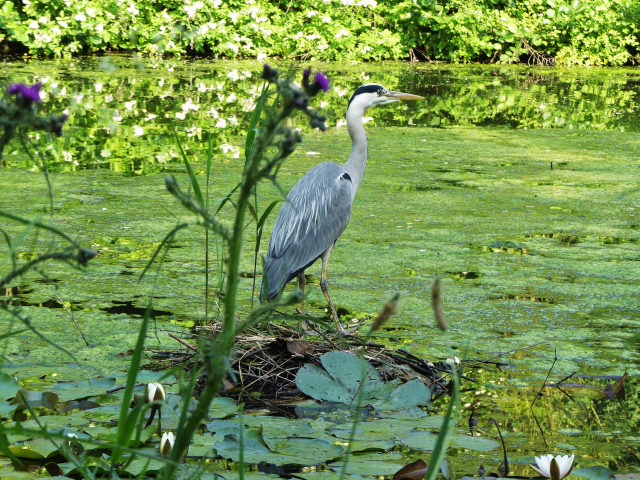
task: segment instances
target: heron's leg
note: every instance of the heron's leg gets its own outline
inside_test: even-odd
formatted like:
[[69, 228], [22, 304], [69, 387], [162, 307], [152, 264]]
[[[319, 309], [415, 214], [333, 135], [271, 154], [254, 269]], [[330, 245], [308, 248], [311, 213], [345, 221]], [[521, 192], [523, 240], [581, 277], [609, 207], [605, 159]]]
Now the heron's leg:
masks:
[[304, 318], [305, 314], [305, 302], [304, 297], [306, 281], [303, 270], [299, 275], [298, 281], [299, 287], [302, 293], [302, 298], [301, 302], [300, 313], [303, 318], [301, 322], [302, 326], [302, 334], [306, 336], [308, 332], [306, 326], [306, 322]]
[[322, 254], [322, 268], [321, 281], [320, 283], [322, 291], [328, 303], [333, 317], [336, 323], [339, 332], [344, 335], [348, 333], [344, 329], [341, 325], [332, 301], [330, 297], [328, 289], [327, 276], [326, 276], [328, 260], [331, 252], [331, 248], [330, 248]]

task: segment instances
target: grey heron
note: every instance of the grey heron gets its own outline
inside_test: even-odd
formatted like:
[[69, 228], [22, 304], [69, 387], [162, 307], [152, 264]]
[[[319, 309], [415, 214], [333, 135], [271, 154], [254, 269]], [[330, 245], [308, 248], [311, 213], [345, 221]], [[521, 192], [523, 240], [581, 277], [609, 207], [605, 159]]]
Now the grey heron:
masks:
[[[322, 163], [312, 168], [296, 183], [287, 196], [287, 201], [282, 205], [274, 225], [267, 253], [260, 296], [260, 300], [275, 298], [288, 282], [298, 277], [299, 287], [304, 294], [305, 282], [304, 271], [320, 258], [322, 262], [321, 288], [341, 334], [351, 333], [342, 327], [329, 294], [327, 279], [327, 265], [332, 249], [348, 224], [354, 199], [363, 178], [368, 154], [368, 139], [364, 128], [363, 115], [368, 108], [403, 100], [418, 100], [424, 97], [406, 93], [390, 91], [378, 84], [371, 83], [359, 86], [350, 98], [346, 113], [347, 129], [352, 141], [352, 151], [346, 163], [342, 166], [332, 162]], [[300, 312], [304, 316], [304, 295]]]

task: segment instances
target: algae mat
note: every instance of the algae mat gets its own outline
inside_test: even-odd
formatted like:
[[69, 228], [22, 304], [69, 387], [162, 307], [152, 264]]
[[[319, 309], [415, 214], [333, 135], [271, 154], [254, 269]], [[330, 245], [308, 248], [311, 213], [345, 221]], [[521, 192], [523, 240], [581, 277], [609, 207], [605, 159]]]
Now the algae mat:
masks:
[[[333, 300], [345, 319], [376, 311], [393, 292], [402, 293], [402, 312], [387, 324], [377, 339], [427, 357], [446, 355], [446, 349], [435, 333], [429, 294], [433, 278], [440, 277], [444, 283], [443, 305], [452, 329], [452, 343], [473, 358], [487, 358], [502, 352], [515, 351], [509, 358], [516, 368], [497, 376], [478, 376], [478, 389], [462, 398], [469, 404], [480, 398], [488, 410], [512, 426], [513, 443], [532, 455], [542, 444], [524, 407], [523, 388], [542, 383], [557, 351], [553, 380], [572, 373], [602, 375], [638, 374], [637, 348], [630, 342], [640, 325], [638, 290], [640, 282], [638, 212], [639, 136], [627, 133], [556, 130], [517, 130], [461, 127], [419, 129], [397, 128], [370, 128], [370, 162], [347, 229], [333, 253], [328, 271]], [[195, 230], [178, 238], [154, 287], [151, 278], [139, 284], [136, 279], [153, 250], [178, 219], [190, 219], [164, 190], [161, 176], [129, 177], [101, 171], [53, 175], [56, 225], [101, 251], [89, 269], [77, 272], [54, 264], [47, 271], [50, 281], [27, 278], [6, 293], [3, 301], [20, 302], [43, 334], [76, 353], [77, 366], [65, 379], [84, 380], [127, 368], [126, 352], [132, 347], [146, 296], [153, 292], [159, 335], [150, 334], [148, 346], [157, 349], [172, 342], [161, 329], [181, 330], [203, 316], [204, 261], [202, 232]], [[622, 467], [628, 460], [621, 445], [637, 442], [632, 430], [633, 402], [613, 414], [614, 404], [595, 404], [592, 397], [568, 407], [559, 396], [544, 399], [541, 424], [557, 436], [555, 449], [595, 455], [613, 454]], [[319, 134], [311, 133], [278, 178], [287, 191], [308, 168], [324, 160], [344, 161], [351, 145], [344, 129]], [[27, 216], [44, 215], [48, 201], [42, 176], [34, 172], [5, 170], [0, 177], [0, 209]], [[27, 333], [4, 346], [14, 374], [33, 378], [56, 368], [41, 364], [66, 364], [70, 360]], [[216, 166], [211, 179], [211, 197], [218, 198], [234, 186], [243, 164], [238, 160]], [[251, 228], [247, 229], [240, 308], [247, 312], [252, 281]], [[318, 284], [320, 266], [308, 269], [311, 314], [324, 316], [325, 305]], [[86, 348], [50, 291], [52, 283], [73, 311], [93, 348]], [[25, 243], [23, 258], [46, 248], [49, 239], [42, 235]], [[262, 206], [278, 196], [267, 183], [260, 188]], [[15, 235], [19, 230], [3, 221], [3, 228]], [[186, 186], [186, 174], [178, 173], [179, 181]], [[627, 418], [624, 428], [615, 418]], [[517, 350], [546, 341], [532, 349]]]

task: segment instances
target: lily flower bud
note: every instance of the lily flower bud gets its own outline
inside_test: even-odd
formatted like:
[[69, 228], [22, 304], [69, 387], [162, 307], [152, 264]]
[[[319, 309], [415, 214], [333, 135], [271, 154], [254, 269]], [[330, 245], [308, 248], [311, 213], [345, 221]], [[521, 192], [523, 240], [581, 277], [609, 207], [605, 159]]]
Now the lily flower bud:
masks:
[[155, 401], [166, 401], [166, 393], [164, 387], [159, 383], [155, 382], [153, 383], [149, 383], [146, 388], [145, 395], [145, 399], [146, 403], [151, 403]]
[[164, 432], [161, 439], [159, 448], [161, 457], [164, 458], [168, 458], [171, 454], [173, 447], [175, 443], [175, 438], [173, 432]]

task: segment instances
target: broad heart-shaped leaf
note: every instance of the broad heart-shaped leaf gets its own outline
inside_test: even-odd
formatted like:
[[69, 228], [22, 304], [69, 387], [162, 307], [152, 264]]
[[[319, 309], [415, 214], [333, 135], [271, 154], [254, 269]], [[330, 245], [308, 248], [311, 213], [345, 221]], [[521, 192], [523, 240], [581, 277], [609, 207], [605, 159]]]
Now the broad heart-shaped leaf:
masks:
[[17, 380], [12, 376], [6, 373], [2, 372], [0, 375], [0, 400], [6, 400], [14, 397], [17, 392], [21, 388]]
[[354, 397], [360, 386], [363, 364], [364, 362], [365, 378], [365, 385], [367, 385], [367, 381], [380, 382], [381, 379], [376, 369], [368, 362], [354, 355], [340, 351], [331, 351], [321, 356], [321, 362], [326, 371], [338, 382], [342, 384]]
[[365, 378], [363, 390], [364, 404], [373, 406], [378, 409], [397, 409], [430, 403], [431, 391], [417, 379], [398, 386], [399, 380], [384, 383], [375, 368], [369, 363], [352, 354], [339, 351], [333, 351], [325, 354], [320, 358], [325, 370], [310, 364], [306, 364], [299, 370], [296, 380], [298, 388], [304, 393], [317, 400], [353, 405], [360, 390], [360, 385], [364, 368]]
[[85, 398], [104, 394], [115, 385], [115, 379], [111, 378], [104, 378], [102, 379], [95, 379], [84, 381], [63, 383], [59, 383], [52, 387], [52, 391], [59, 395], [59, 402], [65, 402], [71, 400], [77, 400]]
[[615, 476], [610, 470], [603, 466], [594, 466], [590, 467], [578, 469], [574, 469], [571, 473], [580, 477], [586, 478], [590, 480], [615, 480]]
[[6, 401], [0, 401], [0, 418], [12, 418], [13, 414], [19, 407], [19, 405], [12, 405], [10, 402]]
[[500, 448], [500, 443], [492, 439], [484, 437], [473, 437], [469, 435], [459, 434], [455, 434], [452, 439], [456, 446], [462, 448], [469, 449], [469, 450], [486, 452]]
[[429, 432], [423, 431], [417, 431], [413, 432], [406, 437], [401, 440], [402, 444], [412, 449], [426, 451], [432, 451], [435, 447], [437, 441], [438, 435]]

